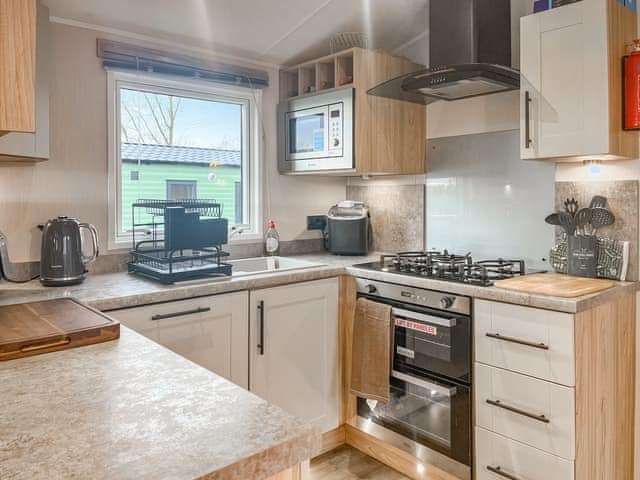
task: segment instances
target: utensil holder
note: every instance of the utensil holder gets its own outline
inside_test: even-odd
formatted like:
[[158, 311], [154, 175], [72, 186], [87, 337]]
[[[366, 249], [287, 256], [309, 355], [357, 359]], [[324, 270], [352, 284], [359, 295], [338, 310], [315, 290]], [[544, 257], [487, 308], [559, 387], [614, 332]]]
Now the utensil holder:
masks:
[[568, 238], [568, 274], [576, 276], [592, 278], [596, 278], [597, 252], [597, 238], [594, 236], [570, 235]]

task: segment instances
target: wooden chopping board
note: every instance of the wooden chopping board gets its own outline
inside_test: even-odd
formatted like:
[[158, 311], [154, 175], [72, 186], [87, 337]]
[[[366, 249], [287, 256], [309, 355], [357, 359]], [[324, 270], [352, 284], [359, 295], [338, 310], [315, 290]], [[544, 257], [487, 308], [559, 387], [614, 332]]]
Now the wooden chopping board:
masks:
[[543, 273], [539, 274], [532, 274], [496, 281], [495, 286], [500, 288], [527, 293], [569, 298], [574, 298], [605, 290], [614, 286], [614, 281], [603, 279], [586, 278], [553, 273]]
[[69, 298], [37, 302], [33, 302], [0, 307], [0, 361], [13, 359], [103, 342], [119, 338], [121, 324], [96, 310]]

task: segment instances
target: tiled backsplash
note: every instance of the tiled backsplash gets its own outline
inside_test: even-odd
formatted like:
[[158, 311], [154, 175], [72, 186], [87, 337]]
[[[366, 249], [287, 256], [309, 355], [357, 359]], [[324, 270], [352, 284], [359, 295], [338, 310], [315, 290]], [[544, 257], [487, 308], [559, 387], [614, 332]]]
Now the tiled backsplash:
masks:
[[395, 185], [370, 183], [370, 185], [347, 185], [347, 199], [363, 201], [370, 209], [373, 237], [372, 250], [380, 252], [394, 252], [420, 250], [424, 249], [424, 224], [425, 190], [424, 184], [399, 184]]
[[600, 228], [597, 233], [599, 237], [606, 237], [618, 240], [626, 240], [630, 242], [630, 255], [627, 280], [638, 280], [639, 213], [639, 182], [635, 180], [627, 181], [586, 181], [556, 182], [555, 195], [555, 205], [558, 210], [564, 210], [564, 202], [566, 198], [575, 198], [579, 203], [580, 207], [587, 207], [594, 195], [600, 195], [607, 198], [607, 207], [617, 218], [612, 226]]

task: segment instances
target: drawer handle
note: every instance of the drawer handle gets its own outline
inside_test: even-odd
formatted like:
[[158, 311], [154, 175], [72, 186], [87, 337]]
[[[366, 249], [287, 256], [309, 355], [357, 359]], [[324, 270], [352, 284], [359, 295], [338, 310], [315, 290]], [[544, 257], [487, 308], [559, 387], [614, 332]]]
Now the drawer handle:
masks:
[[27, 345], [20, 348], [20, 352], [25, 353], [44, 349], [67, 345], [72, 342], [71, 341], [70, 337], [66, 337], [61, 340], [53, 342], [39, 344]]
[[206, 312], [210, 311], [212, 309], [209, 307], [199, 307], [194, 309], [177, 312], [170, 313], [164, 314], [156, 314], [151, 317], [151, 320], [158, 320], [171, 318], [188, 315]]
[[520, 415], [539, 421], [543, 423], [550, 423], [550, 421], [545, 415], [541, 415], [533, 414], [523, 410], [508, 405], [503, 403], [499, 400], [495, 400], [487, 399], [486, 402], [488, 404], [508, 411]]
[[507, 342], [514, 343], [544, 350], [549, 350], [549, 346], [543, 343], [537, 343], [524, 340], [512, 337], [504, 336], [498, 333], [486, 333], [487, 337]]
[[495, 467], [488, 465], [487, 464], [486, 469], [491, 472], [510, 480], [520, 480], [519, 478], [515, 476], [508, 473], [504, 472], [500, 466]]

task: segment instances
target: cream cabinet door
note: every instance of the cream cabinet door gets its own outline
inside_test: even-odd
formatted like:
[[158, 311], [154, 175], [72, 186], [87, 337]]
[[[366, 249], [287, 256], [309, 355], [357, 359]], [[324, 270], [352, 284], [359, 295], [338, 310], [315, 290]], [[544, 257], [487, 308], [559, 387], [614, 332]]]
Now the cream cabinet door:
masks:
[[587, 155], [607, 152], [609, 147], [607, 38], [600, 38], [606, 24], [602, 18], [597, 24], [593, 19], [594, 13], [584, 6], [585, 1], [521, 18], [521, 116], [521, 158], [528, 159]]
[[108, 314], [119, 320], [122, 324], [168, 348], [178, 354], [230, 380], [244, 388], [248, 388], [248, 291], [204, 297], [113, 311]]
[[318, 427], [324, 432], [338, 427], [340, 407], [340, 379], [338, 339], [338, 278], [301, 283], [250, 292], [250, 390], [265, 399], [297, 417]]

